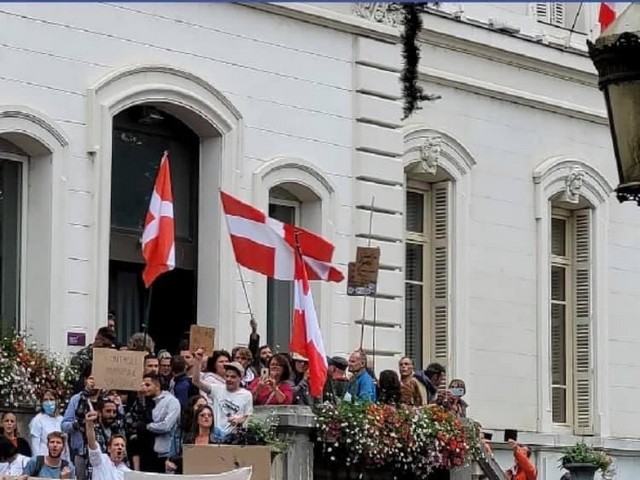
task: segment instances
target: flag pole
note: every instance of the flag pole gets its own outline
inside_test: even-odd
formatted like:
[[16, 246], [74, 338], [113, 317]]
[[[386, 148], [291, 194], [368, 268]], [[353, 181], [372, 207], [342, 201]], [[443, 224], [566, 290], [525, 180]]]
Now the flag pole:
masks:
[[[150, 312], [152, 300], [153, 284], [148, 288], [149, 293], [147, 301], [147, 305], [145, 311], [145, 315], [142, 326], [143, 330], [143, 349], [146, 349], [146, 345], [148, 333], [148, 329], [150, 317]], [[153, 351], [149, 353], [154, 353]]]
[[236, 263], [239, 275], [241, 282], [244, 295], [247, 305], [249, 311], [250, 319], [253, 321], [254, 317], [247, 290], [244, 278], [240, 264], [236, 261]]
[[[360, 349], [362, 352], [363, 348], [365, 325], [366, 308], [367, 294], [363, 298], [362, 314], [361, 321], [360, 345]], [[375, 196], [372, 196], [371, 201], [369, 221], [367, 246], [370, 247], [371, 245], [372, 223], [373, 221], [373, 211], [375, 200]], [[374, 340], [374, 346], [375, 344], [375, 338]], [[374, 334], [375, 336], [375, 329]]]

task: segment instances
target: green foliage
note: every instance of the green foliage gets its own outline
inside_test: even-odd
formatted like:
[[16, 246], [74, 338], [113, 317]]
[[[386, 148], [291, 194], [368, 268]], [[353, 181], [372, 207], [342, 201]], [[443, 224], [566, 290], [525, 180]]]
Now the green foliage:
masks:
[[576, 444], [565, 449], [561, 458], [560, 461], [563, 466], [570, 464], [592, 464], [597, 466], [599, 471], [600, 471], [605, 475], [612, 467], [612, 458], [602, 451], [589, 446], [583, 441], [581, 441]]
[[284, 453], [288, 448], [288, 443], [278, 437], [277, 432], [277, 422], [273, 421], [275, 417], [271, 416], [264, 420], [250, 419], [243, 428], [234, 430], [225, 440], [225, 444], [238, 445], [246, 445], [269, 446], [272, 452], [276, 454]]

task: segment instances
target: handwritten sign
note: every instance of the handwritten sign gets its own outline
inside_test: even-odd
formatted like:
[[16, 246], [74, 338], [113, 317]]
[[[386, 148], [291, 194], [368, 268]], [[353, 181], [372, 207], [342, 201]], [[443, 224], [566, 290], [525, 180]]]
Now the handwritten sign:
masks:
[[271, 448], [267, 446], [243, 446], [221, 445], [184, 445], [183, 453], [184, 475], [201, 475], [218, 474], [240, 468], [252, 467], [253, 473], [250, 480], [269, 480], [271, 476]]
[[144, 358], [147, 352], [131, 351], [119, 351], [114, 349], [102, 348], [93, 348], [93, 362], [92, 373], [95, 379], [96, 388], [105, 389], [112, 389], [128, 391], [137, 391], [140, 387], [144, 370]]
[[380, 253], [380, 249], [376, 247], [357, 247], [356, 262], [350, 262], [348, 266], [348, 277], [347, 294], [350, 296], [367, 296], [376, 294], [379, 268]]
[[215, 329], [213, 328], [197, 325], [191, 325], [190, 332], [190, 351], [195, 352], [201, 347], [206, 355], [211, 355], [214, 349], [215, 339]]

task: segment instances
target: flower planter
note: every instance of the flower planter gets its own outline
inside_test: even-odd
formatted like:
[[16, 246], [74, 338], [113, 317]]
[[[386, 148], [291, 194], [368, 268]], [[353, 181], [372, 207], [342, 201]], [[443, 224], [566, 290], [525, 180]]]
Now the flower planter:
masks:
[[573, 480], [593, 480], [595, 473], [599, 467], [594, 464], [566, 464], [562, 466], [570, 472], [571, 478]]

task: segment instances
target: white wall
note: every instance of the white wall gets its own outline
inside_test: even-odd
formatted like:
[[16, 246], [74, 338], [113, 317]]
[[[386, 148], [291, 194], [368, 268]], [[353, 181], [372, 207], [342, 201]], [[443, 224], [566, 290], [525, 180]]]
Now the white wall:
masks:
[[[398, 29], [353, 15], [349, 6], [308, 5], [146, 4], [75, 4], [71, 9], [53, 5], [4, 4], [0, 11], [6, 41], [1, 47], [0, 105], [24, 104], [48, 116], [68, 140], [64, 171], [64, 201], [52, 204], [52, 216], [65, 226], [58, 248], [62, 274], [55, 280], [63, 285], [58, 316], [47, 340], [52, 349], [63, 350], [67, 329], [86, 329], [91, 335], [104, 317], [95, 313], [100, 295], [95, 278], [108, 274], [97, 267], [97, 201], [100, 197], [98, 167], [87, 153], [87, 89], [112, 72], [139, 63], [167, 64], [200, 77], [224, 95], [242, 116], [241, 148], [229, 190], [248, 201], [264, 202], [255, 172], [277, 157], [300, 158], [314, 167], [333, 188], [331, 211], [326, 211], [326, 233], [336, 244], [336, 263], [345, 269], [368, 227], [366, 205], [372, 195], [391, 212], [375, 213], [374, 230], [388, 238], [379, 244], [390, 267], [381, 274], [381, 289], [393, 297], [379, 303], [379, 315], [387, 320], [376, 332], [376, 346], [383, 351], [376, 369], [393, 367], [403, 348], [403, 274], [402, 229], [402, 138], [397, 74], [399, 67]], [[465, 327], [455, 340], [455, 373], [468, 381], [470, 413], [489, 429], [519, 428], [530, 442], [546, 448], [566, 444], [571, 438], [552, 431], [536, 434], [539, 407], [537, 398], [536, 233], [532, 171], [548, 158], [563, 155], [585, 160], [615, 186], [617, 177], [601, 94], [597, 91], [593, 67], [586, 56], [543, 45], [524, 35], [541, 28], [521, 4], [467, 4], [462, 22], [435, 15], [426, 17], [420, 74], [426, 90], [443, 96], [405, 122], [444, 132], [467, 149], [475, 164], [468, 174], [468, 212], [462, 222], [467, 240], [460, 253], [466, 259], [458, 273], [463, 276], [464, 294], [452, 292], [462, 307], [454, 320]], [[606, 323], [609, 338], [600, 341], [598, 352], [607, 352], [609, 364], [598, 373], [599, 414], [607, 438], [596, 440], [620, 452], [619, 478], [636, 478], [638, 445], [635, 440], [640, 430], [640, 393], [635, 352], [640, 345], [640, 330], [635, 317], [640, 305], [640, 213], [635, 205], [620, 205], [609, 199], [608, 245], [597, 253], [607, 257]], [[345, 354], [359, 345], [361, 302], [344, 296], [345, 285], [322, 287], [323, 335], [330, 353]], [[227, 347], [247, 340], [248, 320], [237, 275], [229, 269], [234, 281], [211, 287], [226, 292], [232, 317], [221, 319], [220, 338]], [[522, 26], [523, 36], [502, 34], [487, 27], [485, 20], [497, 16]], [[264, 309], [265, 298], [258, 277], [247, 275], [253, 303]], [[368, 309], [365, 347], [372, 345], [371, 308]], [[28, 319], [36, 328], [48, 319]]]

